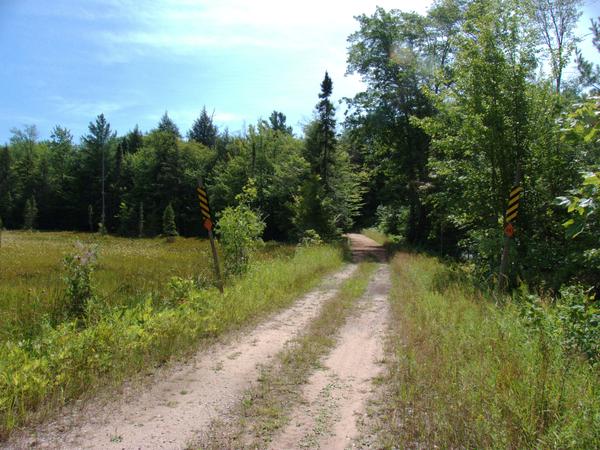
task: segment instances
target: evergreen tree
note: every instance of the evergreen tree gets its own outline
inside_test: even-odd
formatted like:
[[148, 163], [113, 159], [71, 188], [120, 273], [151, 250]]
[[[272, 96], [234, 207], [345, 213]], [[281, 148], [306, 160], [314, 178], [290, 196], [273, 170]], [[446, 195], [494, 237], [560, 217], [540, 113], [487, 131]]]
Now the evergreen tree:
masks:
[[140, 205], [139, 209], [138, 228], [138, 237], [140, 237], [140, 238], [144, 236], [144, 209], [143, 202], [141, 202]]
[[31, 230], [35, 229], [37, 220], [38, 210], [35, 198], [33, 196], [27, 200], [24, 208], [23, 227], [26, 230]]
[[168, 115], [166, 110], [160, 121], [157, 127], [158, 131], [170, 133], [179, 139], [182, 138], [178, 127]]
[[13, 183], [11, 171], [11, 160], [8, 146], [4, 146], [0, 152], [0, 217], [4, 217], [7, 223], [11, 223], [10, 218], [12, 214], [13, 201], [12, 196]]
[[[101, 197], [100, 205], [101, 207], [101, 229], [106, 228], [106, 219], [107, 215], [106, 208], [106, 178], [108, 170], [109, 159], [111, 156], [111, 145], [116, 136], [116, 132], [112, 132], [110, 126], [103, 114], [99, 114], [94, 122], [90, 122], [88, 126], [89, 130], [88, 134], [82, 138], [85, 154], [85, 167], [83, 175], [84, 177], [81, 181], [83, 185], [89, 188], [90, 182], [93, 186], [97, 186], [98, 171], [100, 180], [99, 187], [95, 192], [100, 191]], [[92, 196], [90, 200], [94, 199], [92, 191]]]
[[198, 142], [210, 148], [214, 148], [215, 146], [218, 133], [217, 127], [214, 125], [212, 117], [208, 115], [205, 107], [203, 107], [201, 114], [194, 122], [188, 133], [188, 139]]
[[170, 202], [165, 209], [163, 215], [162, 226], [163, 230], [163, 234], [171, 241], [178, 235], [177, 229], [175, 221], [175, 213]]
[[336, 130], [335, 109], [330, 99], [333, 85], [327, 71], [321, 84], [321, 91], [319, 95], [320, 100], [316, 107], [317, 118], [314, 132], [307, 134], [306, 145], [306, 156], [311, 166], [312, 172], [320, 177], [322, 185], [326, 192], [330, 191], [329, 178], [333, 162], [336, 143]]
[[93, 233], [94, 231], [93, 209], [93, 208], [91, 204], [89, 205], [88, 206], [88, 226], [89, 232]]
[[139, 128], [137, 124], [136, 124], [133, 130], [129, 132], [126, 136], [126, 140], [125, 151], [126, 153], [131, 154], [135, 153], [142, 147], [143, 143], [143, 135]]
[[277, 131], [291, 135], [292, 135], [292, 127], [286, 125], [286, 116], [281, 112], [274, 110], [271, 114], [269, 118], [269, 125], [272, 130]]

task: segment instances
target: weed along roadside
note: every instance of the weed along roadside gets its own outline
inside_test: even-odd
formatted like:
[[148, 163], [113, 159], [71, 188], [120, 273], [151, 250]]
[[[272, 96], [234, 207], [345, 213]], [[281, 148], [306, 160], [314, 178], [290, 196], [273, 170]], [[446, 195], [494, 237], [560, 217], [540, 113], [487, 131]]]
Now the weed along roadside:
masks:
[[400, 253], [392, 261], [391, 325], [387, 353], [387, 369], [378, 398], [371, 406], [372, 418], [362, 431], [376, 436], [375, 448], [600, 448], [600, 378], [598, 368], [571, 347], [557, 313], [550, 308], [516, 299], [499, 306], [473, 285], [472, 280], [431, 257]]
[[195, 348], [199, 340], [224, 333], [270, 312], [289, 305], [297, 295], [313, 287], [324, 275], [341, 266], [342, 254], [340, 249], [329, 246], [300, 247], [290, 256], [280, 256], [254, 264], [249, 270], [226, 287], [223, 296], [215, 289], [197, 289], [191, 284], [182, 283], [174, 290], [178, 293], [169, 304], [158, 307], [149, 296], [142, 302], [128, 307], [108, 308], [97, 318], [83, 327], [75, 321], [68, 320], [55, 325], [45, 322], [35, 336], [27, 340], [13, 341], [9, 339], [0, 343], [0, 413], [2, 438], [6, 438], [13, 429], [44, 413], [50, 413], [58, 407], [94, 389], [111, 384], [118, 384], [127, 377], [151, 366], [164, 363], [174, 356], [188, 353]]

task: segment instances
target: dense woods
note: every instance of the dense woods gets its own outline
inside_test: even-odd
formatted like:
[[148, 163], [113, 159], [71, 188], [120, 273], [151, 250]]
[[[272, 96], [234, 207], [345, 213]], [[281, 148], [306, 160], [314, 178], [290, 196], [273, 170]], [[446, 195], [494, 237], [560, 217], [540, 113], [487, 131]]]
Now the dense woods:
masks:
[[[248, 204], [265, 220], [264, 238], [296, 242], [308, 233], [329, 240], [352, 228], [372, 225], [406, 243], [471, 263], [477, 276], [492, 286], [502, 250], [504, 218], [510, 187], [518, 183], [524, 188], [508, 268], [510, 285], [515, 288], [521, 281], [544, 292], [556, 293], [566, 284], [582, 283], [583, 289], [600, 286], [597, 212], [600, 151], [598, 142], [599, 68], [577, 50], [582, 38], [573, 34], [581, 5], [580, 1], [438, 0], [425, 15], [378, 8], [373, 14], [357, 16], [357, 29], [348, 39], [348, 72], [362, 76], [366, 89], [336, 108], [344, 113], [343, 123], [336, 123], [336, 109], [330, 100], [336, 84], [326, 72], [316, 97], [313, 120], [305, 125], [302, 136], [295, 135], [280, 111], [236, 134], [218, 128], [204, 106], [188, 132], [181, 131], [165, 112], [155, 129], [143, 133], [138, 127], [119, 137], [102, 113], [89, 123], [89, 132], [77, 143], [69, 130], [57, 124], [49, 140], [40, 140], [34, 125], [12, 130], [11, 142], [0, 150], [0, 217], [7, 228], [104, 231], [125, 236], [196, 235], [202, 232], [195, 191], [199, 178], [205, 181], [216, 216], [228, 206], [236, 206], [246, 188], [255, 192]], [[593, 20], [590, 28], [594, 45], [600, 50], [599, 25]], [[578, 75], [566, 76], [569, 64]], [[167, 231], [164, 216], [170, 217]]]

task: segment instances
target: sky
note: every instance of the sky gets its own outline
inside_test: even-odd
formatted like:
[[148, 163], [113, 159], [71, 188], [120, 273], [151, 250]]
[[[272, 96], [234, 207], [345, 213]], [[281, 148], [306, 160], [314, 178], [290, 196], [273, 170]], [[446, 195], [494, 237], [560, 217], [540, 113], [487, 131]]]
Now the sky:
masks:
[[[347, 37], [357, 29], [356, 15], [373, 13], [376, 6], [425, 13], [432, 0], [306, 0], [290, 2], [279, 0], [0, 0], [0, 143], [9, 142], [11, 128], [36, 124], [40, 139], [48, 139], [55, 124], [70, 129], [76, 141], [87, 132], [88, 123], [103, 112], [113, 128], [122, 136], [137, 124], [143, 132], [154, 128], [166, 110], [184, 135], [205, 106], [220, 128], [236, 132], [277, 110], [286, 114], [289, 123], [298, 133], [311, 118], [325, 71], [329, 72], [334, 84], [334, 100], [352, 96], [364, 88], [358, 76], [345, 76]], [[578, 33], [587, 33], [590, 17], [600, 16], [600, 0], [587, 0]]]

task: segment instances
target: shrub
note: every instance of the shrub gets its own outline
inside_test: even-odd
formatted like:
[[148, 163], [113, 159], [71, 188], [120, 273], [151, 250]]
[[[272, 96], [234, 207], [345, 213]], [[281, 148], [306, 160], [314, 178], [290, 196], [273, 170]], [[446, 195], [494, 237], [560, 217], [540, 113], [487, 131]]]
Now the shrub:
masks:
[[92, 281], [92, 275], [97, 256], [97, 250], [95, 246], [87, 248], [81, 243], [77, 242], [77, 252], [64, 258], [64, 264], [66, 271], [64, 279], [67, 285], [67, 289], [66, 293], [68, 305], [67, 307], [69, 315], [78, 318], [82, 317], [88, 304], [94, 297]]
[[265, 227], [264, 221], [250, 207], [245, 204], [240, 204], [234, 208], [230, 207], [226, 208], [221, 215], [216, 230], [219, 236], [224, 258], [225, 271], [227, 275], [238, 275], [243, 273], [248, 269], [251, 256], [256, 247], [262, 243], [261, 236]]

